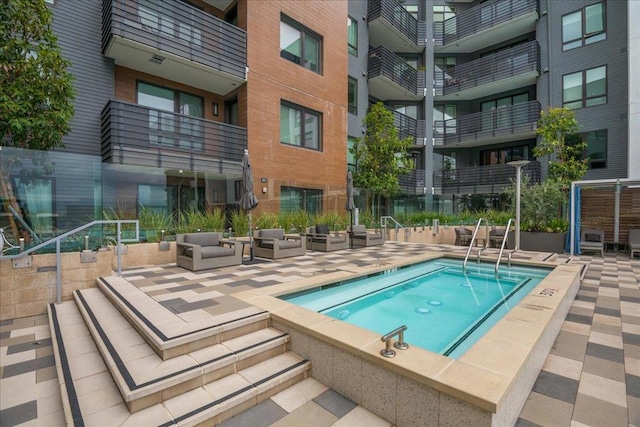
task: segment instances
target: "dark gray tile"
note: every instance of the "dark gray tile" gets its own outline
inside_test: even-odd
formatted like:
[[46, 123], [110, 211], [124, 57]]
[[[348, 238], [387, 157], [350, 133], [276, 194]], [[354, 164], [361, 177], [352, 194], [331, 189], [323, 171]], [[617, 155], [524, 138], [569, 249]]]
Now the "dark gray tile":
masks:
[[529, 421], [522, 418], [518, 418], [517, 423], [516, 421], [515, 427], [543, 427], [535, 423]]
[[626, 374], [625, 378], [626, 382], [627, 391], [627, 395], [635, 397], [640, 399], [640, 377], [630, 374]]
[[624, 364], [624, 354], [623, 350], [590, 342], [589, 342], [587, 346], [586, 354], [592, 356], [612, 361], [613, 362], [620, 363]]
[[596, 313], [615, 317], [619, 317], [622, 315], [621, 314], [620, 310], [611, 309], [607, 308], [601, 307], [596, 306], [594, 313]]
[[5, 366], [2, 378], [6, 378], [17, 375], [38, 370], [38, 369], [45, 368], [50, 366], [54, 366], [55, 363], [53, 355], [49, 355], [44, 357]]
[[48, 338], [37, 341], [34, 341], [26, 343], [18, 344], [7, 347], [7, 355], [18, 353], [25, 351], [32, 350], [36, 350], [42, 348], [47, 347], [52, 345], [51, 338]]
[[313, 399], [313, 401], [337, 417], [341, 418], [355, 408], [357, 404], [338, 393], [330, 389]]
[[635, 346], [640, 346], [640, 335], [629, 333], [623, 332], [622, 335], [623, 339], [623, 343], [628, 344], [637, 345]]
[[0, 332], [0, 340], [5, 339], [11, 338], [10, 337], [11, 332], [10, 330], [8, 331]]
[[597, 301], [597, 297], [589, 296], [588, 296], [577, 294], [575, 299], [581, 301], [589, 302], [594, 303]]
[[279, 420], [288, 414], [287, 411], [278, 405], [271, 399], [268, 399], [255, 406], [235, 416], [220, 424], [219, 427], [267, 427]]
[[575, 380], [543, 370], [540, 373], [536, 382], [533, 387], [533, 390], [541, 394], [573, 404], [574, 404], [577, 394], [579, 382]]
[[15, 426], [37, 418], [37, 401], [34, 400], [29, 402], [5, 409], [0, 410], [0, 426], [6, 427]]
[[591, 325], [593, 320], [591, 316], [581, 315], [576, 314], [572, 313], [568, 313], [565, 319], [565, 321], [567, 321], [584, 324], [589, 325]]
[[620, 295], [620, 300], [622, 301], [636, 303], [640, 303], [640, 297], [639, 297]]
[[0, 326], [5, 326], [13, 324], [13, 319], [7, 319], [3, 320], [0, 320]]
[[610, 283], [602, 281], [600, 283], [600, 287], [614, 288], [618, 288], [619, 287], [617, 283]]
[[180, 298], [170, 300], [162, 301], [161, 300], [161, 304], [173, 312], [178, 314], [214, 306], [219, 305], [219, 303], [211, 299], [206, 299], [197, 301], [190, 303]]
[[[181, 285], [174, 287], [165, 289], [168, 291], [171, 292], [178, 292], [187, 290], [196, 289], [204, 287], [204, 286], [198, 283], [194, 283], [192, 284]], [[157, 281], [156, 281], [156, 283], [161, 283]]]

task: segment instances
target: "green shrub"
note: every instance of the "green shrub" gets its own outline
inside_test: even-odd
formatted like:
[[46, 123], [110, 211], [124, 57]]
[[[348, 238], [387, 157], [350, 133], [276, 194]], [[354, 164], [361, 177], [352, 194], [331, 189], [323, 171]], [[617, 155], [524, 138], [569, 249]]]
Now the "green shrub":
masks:
[[241, 211], [233, 211], [231, 214], [231, 224], [234, 235], [237, 237], [247, 236], [249, 229], [249, 217], [244, 211], [240, 210]]

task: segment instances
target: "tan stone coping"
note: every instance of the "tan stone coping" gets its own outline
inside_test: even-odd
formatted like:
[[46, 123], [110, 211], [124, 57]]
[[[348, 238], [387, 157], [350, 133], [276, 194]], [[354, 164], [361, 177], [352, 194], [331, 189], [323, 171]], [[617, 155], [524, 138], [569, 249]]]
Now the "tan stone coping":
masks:
[[545, 278], [478, 341], [457, 360], [413, 346], [404, 351], [399, 351], [395, 358], [381, 357], [380, 352], [384, 345], [378, 334], [287, 302], [276, 297], [313, 288], [347, 279], [352, 279], [392, 268], [440, 258], [461, 258], [436, 252], [426, 252], [421, 255], [387, 263], [360, 268], [351, 272], [341, 271], [321, 276], [283, 284], [234, 294], [238, 298], [270, 312], [272, 318], [390, 370], [488, 411], [496, 413], [513, 385], [518, 375], [532, 355], [550, 322], [557, 317], [565, 297], [579, 280], [581, 265], [519, 260], [513, 265], [553, 268]]

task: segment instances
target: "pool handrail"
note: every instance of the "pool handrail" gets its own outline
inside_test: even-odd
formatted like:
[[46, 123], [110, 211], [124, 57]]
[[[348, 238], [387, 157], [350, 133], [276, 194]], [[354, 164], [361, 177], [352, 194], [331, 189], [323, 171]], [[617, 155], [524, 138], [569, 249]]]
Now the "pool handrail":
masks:
[[[467, 262], [476, 238], [478, 231], [483, 220], [486, 222], [487, 231], [489, 226], [488, 221], [486, 218], [480, 218], [477, 223], [468, 248], [463, 264], [463, 271], [465, 271]], [[487, 235], [485, 238], [485, 245], [486, 247], [486, 242], [488, 237]]]
[[[505, 232], [503, 237], [501, 246], [498, 258], [495, 267], [495, 273], [497, 276], [499, 269], [499, 267], [501, 259], [505, 246], [512, 221], [514, 221], [512, 217], [508, 221]], [[515, 248], [515, 250], [509, 254], [509, 267], [511, 263], [511, 254], [517, 250], [517, 248]]]
[[405, 350], [410, 346], [404, 342], [404, 331], [408, 329], [406, 325], [403, 325], [386, 334], [381, 337], [381, 341], [385, 343], [385, 349], [381, 350], [380, 353], [383, 356], [388, 358], [395, 357], [396, 353], [391, 347], [391, 341], [394, 336], [398, 335], [398, 341], [392, 345], [399, 350]]

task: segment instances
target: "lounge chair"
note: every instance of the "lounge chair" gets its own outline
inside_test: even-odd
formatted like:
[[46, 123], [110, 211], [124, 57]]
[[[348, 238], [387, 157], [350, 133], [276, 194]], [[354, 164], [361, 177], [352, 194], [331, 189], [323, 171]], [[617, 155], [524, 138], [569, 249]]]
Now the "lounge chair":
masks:
[[604, 257], [604, 230], [586, 229], [581, 231], [580, 248], [581, 252], [587, 251], [594, 252], [600, 252], [601, 256]]
[[380, 231], [368, 231], [364, 225], [353, 225], [348, 228], [348, 234], [350, 235], [350, 239], [353, 246], [362, 247], [374, 246], [379, 245], [383, 245], [385, 241], [385, 235]]
[[254, 231], [254, 239], [256, 243], [254, 246], [254, 254], [258, 257], [274, 259], [297, 256], [305, 254], [306, 248], [302, 241], [304, 236], [285, 235], [283, 229], [263, 229]]
[[199, 233], [178, 234], [176, 237], [176, 249], [177, 265], [184, 268], [194, 271], [216, 268], [234, 265], [240, 265], [242, 262], [242, 244], [229, 241], [224, 242], [229, 243], [231, 247], [224, 247], [222, 241], [222, 233], [214, 232], [203, 232]]
[[[501, 229], [495, 228], [497, 229], [490, 230], [489, 233], [489, 247], [494, 247], [500, 248], [504, 239], [505, 234], [506, 232], [506, 228], [502, 229]], [[508, 242], [508, 236], [507, 238], [507, 244]]]
[[462, 227], [457, 227], [459, 228], [455, 228], [455, 232], [456, 238], [454, 244], [457, 245], [467, 246], [470, 244], [472, 237], [472, 231], [466, 228]]
[[347, 234], [343, 232], [337, 232], [331, 233], [327, 225], [325, 224], [318, 224], [314, 227], [308, 227], [306, 235], [306, 249], [327, 252], [345, 249], [349, 248], [349, 242], [347, 238]]
[[630, 253], [630, 257], [633, 258], [635, 253], [640, 253], [640, 229], [630, 229], [629, 232], [628, 240]]

